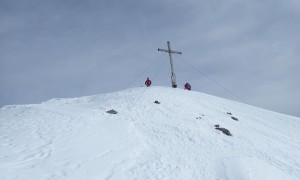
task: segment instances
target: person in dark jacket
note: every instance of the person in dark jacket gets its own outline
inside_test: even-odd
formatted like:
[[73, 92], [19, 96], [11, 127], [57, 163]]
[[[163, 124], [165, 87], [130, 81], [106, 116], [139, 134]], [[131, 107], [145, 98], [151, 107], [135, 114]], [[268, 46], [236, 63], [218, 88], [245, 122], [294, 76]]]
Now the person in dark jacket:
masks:
[[145, 80], [145, 85], [148, 87], [150, 87], [152, 82], [151, 81], [148, 76], [146, 82]]
[[187, 82], [184, 86], [184, 89], [189, 90], [191, 90], [191, 85], [188, 83]]

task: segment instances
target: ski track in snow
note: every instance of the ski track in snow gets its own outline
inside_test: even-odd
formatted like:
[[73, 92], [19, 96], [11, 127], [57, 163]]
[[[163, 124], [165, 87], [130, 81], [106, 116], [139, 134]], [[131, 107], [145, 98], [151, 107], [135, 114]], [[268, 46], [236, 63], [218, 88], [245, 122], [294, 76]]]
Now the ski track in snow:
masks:
[[[228, 100], [196, 92], [162, 87], [151, 87], [149, 88], [136, 88], [114, 93], [86, 97], [67, 99], [54, 99], [41, 104], [3, 107], [0, 112], [0, 177], [5, 180], [18, 179], [81, 179], [213, 179], [223, 180], [290, 179], [300, 179], [300, 135], [299, 131], [300, 119]], [[229, 137], [214, 128], [216, 124], [228, 129], [234, 135]], [[119, 112], [115, 115], [107, 114], [106, 111], [113, 109]], [[238, 118], [238, 121], [231, 120], [231, 116]], [[155, 99], [162, 103], [155, 104]]]

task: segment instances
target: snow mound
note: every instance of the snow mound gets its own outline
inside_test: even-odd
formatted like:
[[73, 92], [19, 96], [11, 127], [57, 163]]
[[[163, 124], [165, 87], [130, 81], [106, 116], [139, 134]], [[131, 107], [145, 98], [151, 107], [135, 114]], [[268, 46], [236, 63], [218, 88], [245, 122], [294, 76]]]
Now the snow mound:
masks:
[[[163, 87], [153, 87], [147, 88], [141, 87], [108, 94], [66, 99], [53, 99], [41, 104], [3, 107], [0, 112], [0, 177], [5, 180], [38, 179], [68, 179], [72, 180], [83, 179], [216, 179], [222, 180], [300, 179], [300, 118], [277, 113], [229, 100], [197, 92]], [[228, 136], [215, 129], [215, 125], [229, 130], [232, 136]], [[110, 114], [106, 112], [113, 109], [118, 114]], [[238, 118], [237, 122], [232, 117]]]
[[229, 179], [229, 180], [233, 179], [240, 180], [238, 179], [245, 180], [264, 180], [268, 179], [275, 180], [282, 180], [286, 179], [291, 180], [297, 180], [297, 178], [289, 175], [288, 172], [286, 172], [270, 164], [266, 161], [261, 159], [256, 158], [242, 157], [234, 157], [232, 158], [227, 158], [221, 161], [218, 165], [222, 165], [223, 166], [216, 169], [218, 169], [219, 177], [223, 177], [223, 179]]

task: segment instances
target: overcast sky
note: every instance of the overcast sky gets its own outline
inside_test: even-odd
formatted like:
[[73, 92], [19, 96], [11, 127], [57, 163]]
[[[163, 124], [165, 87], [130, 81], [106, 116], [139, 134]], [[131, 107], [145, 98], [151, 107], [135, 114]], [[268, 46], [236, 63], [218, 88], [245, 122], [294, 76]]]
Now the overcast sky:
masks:
[[170, 77], [170, 68], [168, 55], [157, 51], [157, 48], [167, 48], [166, 42], [170, 40], [172, 49], [180, 51], [184, 54], [174, 56], [175, 71], [177, 78], [177, 84], [182, 89], [184, 82], [190, 82], [193, 90], [234, 100], [278, 112], [300, 117], [300, 0], [294, 0], [153, 0], [0, 0], [0, 105], [40, 103], [52, 98], [65, 98], [107, 93], [144, 85], [146, 77], [152, 79], [153, 85], [164, 86], [171, 86]]

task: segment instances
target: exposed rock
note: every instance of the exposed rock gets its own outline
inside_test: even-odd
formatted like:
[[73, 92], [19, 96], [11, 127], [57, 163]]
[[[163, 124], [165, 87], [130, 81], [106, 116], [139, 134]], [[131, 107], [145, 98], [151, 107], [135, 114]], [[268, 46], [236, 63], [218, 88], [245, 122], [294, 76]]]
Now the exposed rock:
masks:
[[228, 112], [225, 114], [232, 115], [232, 113], [230, 112]]
[[156, 100], [154, 103], [159, 104], [160, 104], [160, 102]]
[[238, 118], [232, 116], [231, 118], [236, 121], [238, 121]]
[[216, 128], [220, 128], [219, 127], [218, 123], [217, 125], [215, 125]]
[[107, 113], [112, 114], [117, 114], [118, 112], [112, 109], [113, 110], [106, 111]]
[[225, 135], [229, 136], [233, 136], [232, 135], [228, 129], [224, 128], [222, 128], [216, 127], [215, 129], [222, 131]]

